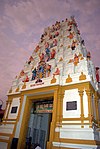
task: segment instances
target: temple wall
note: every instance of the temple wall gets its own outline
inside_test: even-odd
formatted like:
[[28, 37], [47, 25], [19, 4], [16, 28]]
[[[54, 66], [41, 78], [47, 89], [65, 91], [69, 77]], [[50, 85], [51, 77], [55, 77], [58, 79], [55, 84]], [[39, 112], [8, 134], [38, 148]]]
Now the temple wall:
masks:
[[[73, 89], [71, 90], [66, 90], [65, 93], [63, 101], [63, 118], [74, 118], [77, 117], [75, 118], [80, 117], [80, 99], [78, 91], [78, 89]], [[77, 110], [66, 110], [67, 102], [73, 102], [71, 101], [76, 101], [77, 103]]]
[[5, 124], [7, 125], [2, 124], [1, 126], [0, 124], [0, 133], [12, 134], [13, 133], [14, 125], [15, 124]]
[[[16, 98], [13, 98], [10, 109], [8, 116], [8, 119], [16, 119], [18, 115], [19, 108], [20, 104], [20, 97]], [[13, 111], [13, 108], [16, 108], [16, 111]]]
[[[7, 148], [8, 143], [4, 142], [0, 142], [0, 149], [8, 149]], [[1, 147], [2, 147], [3, 148], [1, 148]]]
[[70, 148], [75, 149], [73, 148], [80, 149], [97, 149], [97, 145], [92, 145], [82, 144], [78, 144], [72, 143], [74, 144], [67, 143], [53, 142], [53, 148], [51, 149], [60, 149], [58, 148], [65, 149], [65, 148], [68, 149]]
[[[2, 149], [10, 148], [11, 142], [13, 138], [18, 138], [18, 149], [24, 148], [26, 139], [27, 129], [28, 124], [30, 115], [30, 111], [32, 104], [33, 97], [35, 96], [39, 98], [43, 93], [44, 97], [54, 92], [54, 96], [53, 111], [53, 115], [51, 124], [50, 129], [50, 138], [48, 142], [49, 149], [66, 148], [97, 149], [96, 141], [100, 141], [100, 133], [97, 129], [97, 127], [100, 131], [100, 110], [98, 111], [100, 106], [100, 102], [98, 99], [100, 95], [98, 91], [98, 82], [96, 76], [95, 68], [91, 60], [91, 56], [87, 51], [85, 46], [84, 41], [81, 37], [77, 24], [73, 16], [71, 18], [61, 22], [56, 21], [56, 23], [48, 28], [44, 29], [44, 33], [42, 34], [38, 44], [34, 50], [30, 58], [26, 62], [22, 70], [15, 78], [8, 93], [8, 98], [6, 110], [2, 124], [0, 127], [0, 147], [2, 144]], [[30, 124], [31, 126], [33, 120], [33, 116]], [[40, 90], [40, 95], [38, 94]]]
[[94, 140], [94, 134], [93, 129], [83, 128], [83, 130], [80, 126], [80, 128], [75, 128], [74, 125], [71, 125], [70, 128], [64, 125], [64, 127], [63, 125], [61, 129], [60, 130], [60, 138], [61, 138], [65, 139], [63, 138], [70, 139], [68, 138], [72, 139], [76, 139], [89, 140]]
[[21, 111], [19, 120], [16, 127], [15, 136], [13, 137], [18, 138], [19, 138], [20, 130], [22, 122], [22, 118], [24, 113], [24, 109], [26, 101], [26, 96], [24, 96], [23, 105]]

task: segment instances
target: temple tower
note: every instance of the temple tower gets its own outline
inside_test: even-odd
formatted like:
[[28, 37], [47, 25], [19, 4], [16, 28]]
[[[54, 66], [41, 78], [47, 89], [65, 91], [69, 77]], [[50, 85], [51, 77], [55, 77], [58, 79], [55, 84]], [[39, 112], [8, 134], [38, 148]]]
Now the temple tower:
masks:
[[44, 29], [44, 31], [37, 46], [28, 60], [25, 64], [23, 69], [15, 79], [12, 83], [12, 85], [8, 93], [8, 97], [5, 114], [2, 123], [0, 126], [0, 144], [3, 148], [8, 149], [14, 145], [16, 148], [20, 149], [31, 146], [31, 149], [38, 142], [43, 149], [75, 149], [73, 148], [82, 149], [97, 149], [100, 145], [100, 103], [99, 80], [99, 76], [96, 74], [97, 70], [94, 65], [92, 61], [90, 52], [86, 50], [84, 41], [80, 35], [80, 32], [73, 16], [61, 22], [56, 21], [54, 25]]

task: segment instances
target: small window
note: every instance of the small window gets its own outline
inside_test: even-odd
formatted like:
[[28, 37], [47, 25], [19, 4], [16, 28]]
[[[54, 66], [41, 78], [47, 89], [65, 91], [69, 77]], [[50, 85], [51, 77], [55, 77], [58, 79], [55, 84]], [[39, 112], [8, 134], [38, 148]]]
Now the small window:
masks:
[[19, 107], [15, 106], [17, 107], [12, 107], [11, 112], [12, 113], [17, 113], [17, 108]]
[[66, 102], [66, 110], [77, 110], [77, 101], [72, 101], [70, 102]]

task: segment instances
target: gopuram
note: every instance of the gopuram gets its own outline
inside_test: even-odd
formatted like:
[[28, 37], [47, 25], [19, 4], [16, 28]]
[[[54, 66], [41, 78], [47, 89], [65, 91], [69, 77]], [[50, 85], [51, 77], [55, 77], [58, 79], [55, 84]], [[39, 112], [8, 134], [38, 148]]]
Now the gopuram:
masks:
[[99, 72], [99, 68], [95, 67], [91, 59], [91, 53], [86, 49], [84, 40], [82, 38], [76, 22], [73, 16], [68, 19], [63, 20], [60, 22], [56, 21], [55, 24], [49, 27], [45, 28], [43, 33], [38, 44], [29, 58], [21, 71], [15, 78], [7, 94], [8, 96], [5, 113], [2, 122], [0, 126], [0, 149], [28, 149], [28, 148], [32, 149], [36, 146], [37, 142], [42, 149], [100, 149], [100, 103]]

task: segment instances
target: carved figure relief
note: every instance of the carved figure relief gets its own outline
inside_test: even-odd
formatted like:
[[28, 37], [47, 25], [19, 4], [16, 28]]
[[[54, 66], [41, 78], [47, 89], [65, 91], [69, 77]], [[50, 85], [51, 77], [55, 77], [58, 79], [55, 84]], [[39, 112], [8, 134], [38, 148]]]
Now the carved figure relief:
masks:
[[45, 61], [40, 61], [37, 68], [37, 72], [36, 77], [42, 79], [40, 78], [45, 78], [46, 76], [46, 65]]

